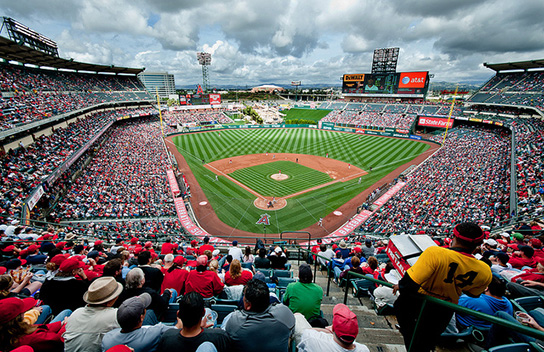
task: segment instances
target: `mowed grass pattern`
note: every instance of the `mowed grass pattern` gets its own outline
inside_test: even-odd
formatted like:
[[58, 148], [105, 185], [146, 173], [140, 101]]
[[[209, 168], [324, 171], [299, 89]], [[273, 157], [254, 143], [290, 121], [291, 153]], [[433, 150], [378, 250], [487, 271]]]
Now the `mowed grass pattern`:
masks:
[[[327, 174], [290, 161], [277, 161], [233, 171], [229, 176], [242, 183], [260, 194], [264, 196], [269, 196], [282, 197], [326, 183], [334, 180]], [[271, 178], [271, 175], [276, 174], [281, 170], [282, 174], [289, 175], [288, 179], [279, 181]]]
[[296, 119], [312, 120], [316, 122], [320, 120], [333, 110], [326, 110], [300, 109], [292, 108], [294, 109], [287, 110], [281, 112], [287, 114], [284, 118], [285, 120]]
[[361, 135], [313, 129], [235, 129], [175, 136], [173, 140], [179, 150], [183, 155], [221, 221], [235, 228], [252, 232], [263, 233], [263, 226], [254, 224], [265, 211], [253, 207], [254, 195], [224, 177], [219, 176], [219, 180], [215, 182], [215, 174], [202, 165], [202, 159], [206, 162], [242, 155], [260, 153], [295, 153], [324, 156], [328, 153], [330, 158], [340, 160], [358, 167], [368, 172], [371, 166], [373, 171], [364, 176], [360, 185], [357, 178], [349, 181], [336, 183], [289, 199], [286, 207], [280, 210], [268, 211], [271, 216], [271, 225], [267, 227], [266, 232], [271, 233], [299, 230], [317, 222], [319, 218], [327, 215], [370, 186], [377, 182], [391, 171], [426, 151], [430, 146], [417, 141]]

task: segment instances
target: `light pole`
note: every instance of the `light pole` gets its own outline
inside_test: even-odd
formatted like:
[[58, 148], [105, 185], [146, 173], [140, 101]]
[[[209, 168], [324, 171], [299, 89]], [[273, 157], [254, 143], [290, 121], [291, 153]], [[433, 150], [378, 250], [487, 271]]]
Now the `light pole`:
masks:
[[209, 90], [208, 66], [211, 65], [211, 55], [210, 53], [202, 52], [198, 52], [197, 54], [197, 58], [199, 63], [202, 67], [203, 82], [203, 86], [204, 92], [208, 92]]
[[298, 86], [302, 85], [301, 84], [301, 81], [293, 81], [292, 80], [291, 85], [295, 87], [295, 105], [298, 99]]

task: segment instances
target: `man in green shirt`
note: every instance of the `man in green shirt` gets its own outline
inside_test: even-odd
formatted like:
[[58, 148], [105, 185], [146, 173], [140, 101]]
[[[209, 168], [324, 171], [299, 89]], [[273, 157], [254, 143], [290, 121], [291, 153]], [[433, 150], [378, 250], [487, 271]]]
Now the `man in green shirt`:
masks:
[[323, 289], [318, 285], [312, 282], [313, 277], [311, 267], [307, 264], [302, 264], [299, 268], [299, 281], [289, 284], [283, 297], [283, 303], [288, 306], [293, 313], [301, 313], [311, 324], [311, 320], [320, 317], [320, 307], [323, 296]]

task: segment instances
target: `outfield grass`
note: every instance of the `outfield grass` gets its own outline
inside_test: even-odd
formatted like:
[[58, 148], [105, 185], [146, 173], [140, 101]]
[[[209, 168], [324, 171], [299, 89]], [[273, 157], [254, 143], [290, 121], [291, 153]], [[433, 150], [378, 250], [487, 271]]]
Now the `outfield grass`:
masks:
[[391, 171], [426, 151], [430, 146], [417, 141], [351, 134], [331, 131], [308, 129], [239, 129], [235, 130], [222, 130], [220, 137], [218, 131], [179, 135], [173, 139], [179, 150], [184, 156], [221, 221], [235, 228], [252, 232], [263, 233], [263, 226], [254, 224], [265, 211], [253, 207], [254, 195], [224, 177], [219, 176], [219, 181], [215, 183], [215, 174], [202, 165], [202, 159], [206, 162], [242, 155], [261, 153], [295, 153], [324, 156], [328, 153], [330, 158], [340, 160], [358, 167], [368, 172], [371, 166], [373, 171], [362, 177], [362, 183], [358, 184], [358, 178], [345, 182], [339, 182], [289, 199], [285, 208], [268, 212], [271, 216], [271, 225], [267, 227], [266, 233], [300, 230], [317, 222], [319, 218], [327, 215], [365, 189], [377, 182]]
[[[327, 174], [296, 163], [291, 161], [277, 161], [237, 170], [228, 175], [262, 195], [267, 196], [283, 197], [313, 187], [329, 182], [334, 180]], [[276, 174], [281, 170], [282, 174], [289, 175], [288, 179], [279, 181], [271, 178], [271, 175]]]
[[327, 115], [331, 110], [324, 110], [302, 109], [298, 109], [294, 108], [292, 109], [281, 112], [287, 115], [284, 118], [284, 120], [298, 119], [311, 120], [317, 122]]

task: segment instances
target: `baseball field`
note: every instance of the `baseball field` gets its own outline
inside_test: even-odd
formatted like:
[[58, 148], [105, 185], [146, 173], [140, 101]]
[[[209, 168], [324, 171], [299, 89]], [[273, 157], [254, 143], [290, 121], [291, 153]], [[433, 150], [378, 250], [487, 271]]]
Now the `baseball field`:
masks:
[[[183, 157], [186, 169], [180, 168], [188, 175], [193, 175], [198, 185], [191, 185], [193, 196], [192, 203], [200, 223], [203, 227], [219, 220], [227, 226], [210, 226], [226, 236], [239, 230], [251, 233], [275, 233], [299, 230], [315, 225], [320, 218], [333, 219], [335, 223], [342, 223], [351, 217], [356, 209], [339, 213], [340, 207], [355, 197], [359, 206], [363, 201], [362, 191], [376, 184], [381, 186], [384, 177], [400, 166], [408, 163], [415, 158], [428, 154], [429, 145], [418, 141], [300, 128], [296, 129], [237, 129], [178, 135], [168, 138]], [[260, 208], [255, 205], [258, 197], [267, 201], [282, 199], [286, 204], [275, 203], [272, 208]], [[269, 225], [257, 224], [264, 214], [268, 214]]]

